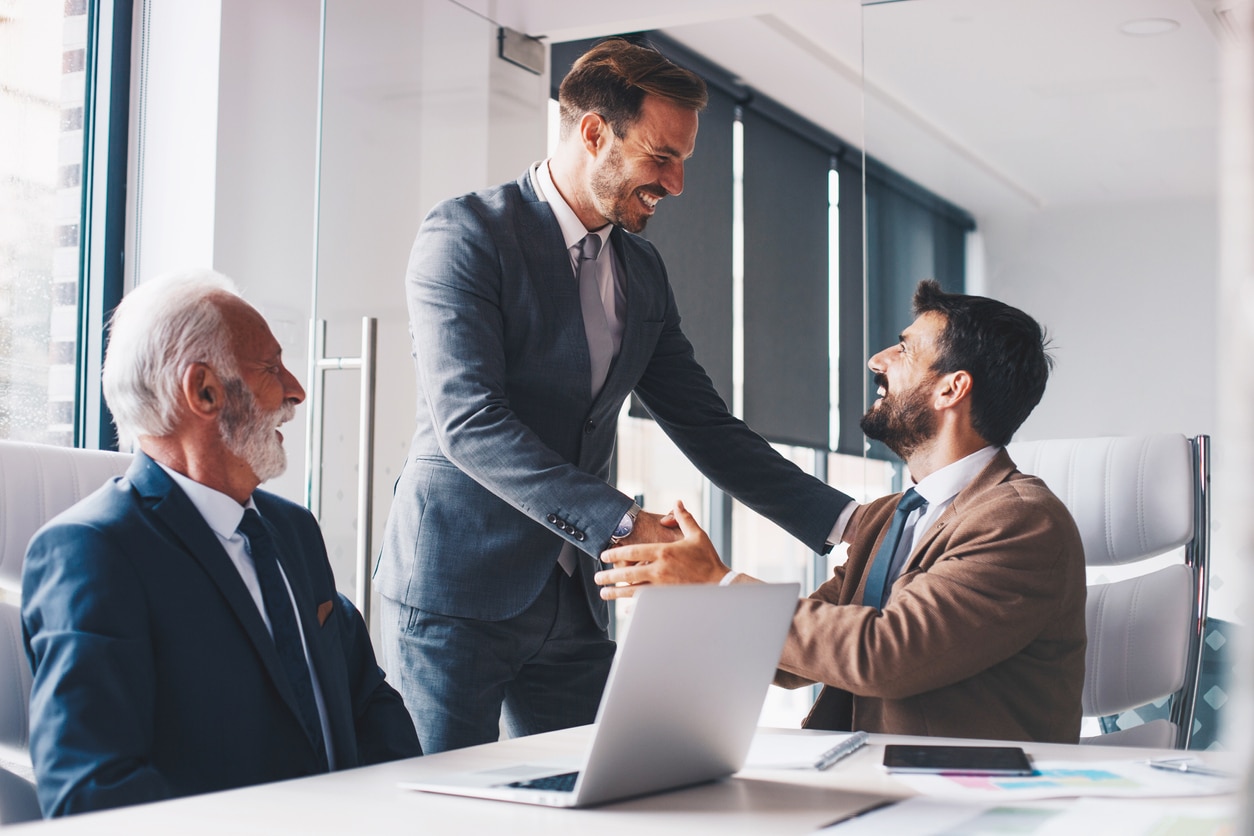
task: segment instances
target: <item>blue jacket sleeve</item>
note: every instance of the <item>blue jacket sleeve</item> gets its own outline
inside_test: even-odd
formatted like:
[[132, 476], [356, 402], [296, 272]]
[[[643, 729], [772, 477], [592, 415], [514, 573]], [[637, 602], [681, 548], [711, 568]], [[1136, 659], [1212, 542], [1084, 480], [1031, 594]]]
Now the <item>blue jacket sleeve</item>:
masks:
[[87, 525], [60, 525], [41, 531], [30, 544], [24, 565], [23, 630], [27, 653], [34, 670], [31, 704], [31, 752], [43, 815], [52, 816], [164, 799], [172, 795], [166, 780], [150, 763], [154, 731], [155, 676], [146, 605], [131, 563], [107, 536]]

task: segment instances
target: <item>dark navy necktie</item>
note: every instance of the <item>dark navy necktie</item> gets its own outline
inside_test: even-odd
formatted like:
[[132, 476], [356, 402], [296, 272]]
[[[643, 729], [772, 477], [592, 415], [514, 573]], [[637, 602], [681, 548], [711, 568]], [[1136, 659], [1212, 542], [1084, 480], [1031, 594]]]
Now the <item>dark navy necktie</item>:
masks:
[[271, 626], [271, 630], [283, 670], [296, 697], [301, 721], [316, 751], [323, 771], [328, 769], [326, 750], [309, 668], [294, 608], [279, 566], [275, 547], [268, 529], [255, 509], [246, 509], [238, 530], [247, 537], [250, 551], [256, 570], [264, 604]]
[[904, 493], [898, 505], [889, 529], [879, 549], [876, 553], [868, 574], [862, 602], [864, 606], [875, 606], [878, 610], [882, 608], [891, 584], [889, 572], [909, 516], [914, 510], [926, 504], [925, 499], [912, 488]]

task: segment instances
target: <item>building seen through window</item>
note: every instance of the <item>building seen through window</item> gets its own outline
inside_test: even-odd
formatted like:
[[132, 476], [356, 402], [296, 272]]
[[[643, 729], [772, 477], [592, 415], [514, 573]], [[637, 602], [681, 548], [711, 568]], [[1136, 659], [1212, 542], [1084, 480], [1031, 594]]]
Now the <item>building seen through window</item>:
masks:
[[73, 442], [82, 171], [87, 24], [87, 0], [9, 0], [0, 3], [0, 437], [70, 446]]

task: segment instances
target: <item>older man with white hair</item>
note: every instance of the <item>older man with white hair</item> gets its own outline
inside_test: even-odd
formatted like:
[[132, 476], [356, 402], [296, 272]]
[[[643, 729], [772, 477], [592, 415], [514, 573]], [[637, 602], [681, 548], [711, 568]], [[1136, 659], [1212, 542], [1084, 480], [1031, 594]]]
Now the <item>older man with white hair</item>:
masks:
[[113, 318], [102, 387], [123, 441], [139, 446], [130, 471], [57, 517], [35, 535], [25, 555], [21, 620], [34, 675], [31, 705], [31, 750], [43, 814], [54, 816], [254, 784], [422, 754], [409, 714], [378, 666], [360, 613], [337, 592], [318, 525], [306, 509], [256, 488], [286, 468], [279, 426], [291, 419], [305, 392], [283, 364], [280, 347], [261, 315], [241, 298], [230, 280], [208, 270], [147, 281], [125, 297]]

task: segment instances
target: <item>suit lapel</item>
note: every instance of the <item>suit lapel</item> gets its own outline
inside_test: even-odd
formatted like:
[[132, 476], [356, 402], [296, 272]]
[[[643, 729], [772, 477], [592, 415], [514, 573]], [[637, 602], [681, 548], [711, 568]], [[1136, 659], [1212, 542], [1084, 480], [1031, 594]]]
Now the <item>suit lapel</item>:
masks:
[[531, 168], [517, 182], [523, 199], [516, 216], [519, 251], [527, 266], [527, 272], [536, 288], [536, 296], [544, 308], [543, 322], [553, 323], [558, 332], [561, 348], [560, 355], [570, 366], [569, 374], [589, 381], [588, 394], [590, 398], [591, 362], [584, 325], [578, 285], [573, 273], [560, 226], [550, 207], [540, 196], [534, 182]]
[[145, 506], [156, 519], [160, 520], [168, 535], [183, 546], [186, 552], [198, 563], [218, 589], [240, 623], [276, 687], [291, 710], [299, 717], [295, 696], [282, 669], [274, 642], [244, 581], [212, 530], [190, 500], [163, 469], [142, 452], [136, 455], [127, 476], [145, 502]]
[[977, 496], [992, 487], [1004, 481], [1017, 469], [1003, 448], [998, 453], [955, 498], [950, 505], [933, 524], [920, 540], [903, 569], [903, 574], [919, 567], [931, 546], [957, 515]]

